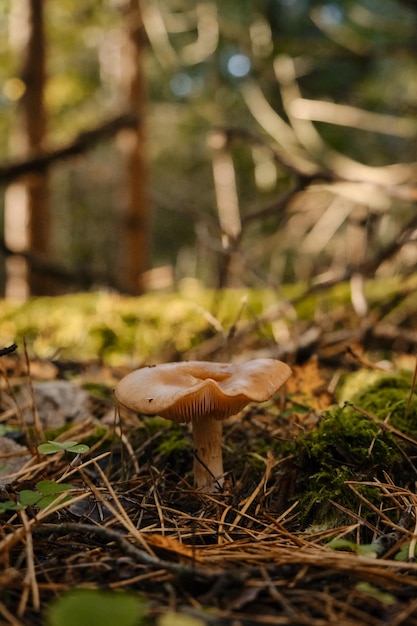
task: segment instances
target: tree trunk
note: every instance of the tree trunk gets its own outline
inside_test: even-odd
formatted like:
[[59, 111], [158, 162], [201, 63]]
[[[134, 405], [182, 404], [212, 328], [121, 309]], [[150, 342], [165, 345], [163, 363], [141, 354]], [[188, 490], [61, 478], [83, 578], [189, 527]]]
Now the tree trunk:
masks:
[[[26, 88], [20, 102], [18, 126], [11, 151], [24, 159], [42, 150], [46, 134], [46, 112], [44, 100], [44, 92], [46, 77], [44, 18], [44, 0], [19, 0], [13, 10], [18, 11], [16, 46], [16, 50], [21, 56], [21, 78]], [[6, 196], [5, 239], [10, 248], [17, 252], [29, 252], [34, 257], [47, 258], [50, 245], [50, 229], [49, 196], [47, 176], [46, 172], [27, 176], [11, 186]], [[22, 296], [30, 294], [41, 295], [52, 293], [50, 281], [37, 271], [30, 268], [23, 259], [11, 257], [8, 262], [12, 282], [6, 288], [6, 294]]]
[[145, 129], [146, 85], [142, 61], [144, 50], [144, 33], [139, 0], [126, 0], [123, 9], [125, 22], [126, 40], [122, 51], [121, 86], [127, 95], [129, 110], [137, 116], [137, 127], [121, 132], [119, 144], [127, 163], [127, 204], [124, 217], [122, 238], [123, 254], [121, 283], [130, 294], [141, 294], [144, 290], [143, 274], [148, 268], [149, 240], [149, 217], [146, 137]]

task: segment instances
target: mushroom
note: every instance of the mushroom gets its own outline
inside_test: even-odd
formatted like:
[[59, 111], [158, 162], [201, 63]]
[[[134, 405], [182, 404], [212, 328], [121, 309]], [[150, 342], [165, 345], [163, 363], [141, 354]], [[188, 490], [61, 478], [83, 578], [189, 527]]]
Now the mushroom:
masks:
[[115, 396], [119, 403], [125, 407], [145, 415], [157, 415], [179, 423], [191, 423], [195, 454], [194, 463], [194, 480], [197, 488], [205, 492], [214, 492], [223, 486], [222, 434], [222, 420], [238, 413], [250, 402], [265, 402], [287, 381], [291, 374], [290, 368], [283, 362], [267, 358], [260, 358], [241, 364], [216, 363], [200, 361], [178, 362], [144, 367], [125, 376], [115, 387]]

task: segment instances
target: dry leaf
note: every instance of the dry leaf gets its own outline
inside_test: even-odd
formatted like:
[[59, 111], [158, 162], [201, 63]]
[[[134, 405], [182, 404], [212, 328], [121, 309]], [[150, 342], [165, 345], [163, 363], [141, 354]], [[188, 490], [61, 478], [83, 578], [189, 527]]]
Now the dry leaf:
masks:
[[171, 553], [174, 553], [181, 557], [185, 557], [197, 561], [201, 561], [201, 556], [196, 548], [183, 543], [172, 537], [163, 536], [155, 534], [146, 534], [146, 542], [153, 547], [165, 550]]
[[329, 407], [333, 402], [331, 396], [325, 386], [325, 382], [319, 371], [318, 362], [318, 358], [314, 355], [310, 360], [300, 366], [292, 366], [293, 376], [287, 381], [287, 391], [292, 400], [308, 407], [316, 411], [320, 411]]

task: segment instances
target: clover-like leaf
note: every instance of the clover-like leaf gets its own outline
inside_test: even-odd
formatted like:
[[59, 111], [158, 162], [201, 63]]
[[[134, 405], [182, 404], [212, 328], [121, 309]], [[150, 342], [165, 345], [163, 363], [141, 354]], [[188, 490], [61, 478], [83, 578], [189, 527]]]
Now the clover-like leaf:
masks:
[[49, 443], [50, 442], [46, 443], [45, 443], [38, 445], [38, 451], [43, 454], [54, 454], [62, 450], [62, 448], [58, 448], [53, 442]]
[[61, 493], [72, 489], [72, 485], [65, 483], [57, 483], [53, 481], [49, 480], [44, 480], [36, 483], [36, 488], [40, 491], [42, 495], [58, 495]]
[[77, 443], [66, 450], [69, 452], [71, 452], [75, 454], [83, 454], [89, 451], [89, 446], [85, 444], [81, 444]]
[[7, 511], [15, 511], [19, 510], [23, 508], [22, 505], [17, 503], [12, 500], [8, 500], [6, 501], [0, 502], [0, 514]]
[[37, 504], [42, 497], [43, 497], [41, 493], [37, 491], [31, 490], [22, 490], [19, 494], [20, 503], [24, 506], [31, 506]]
[[[59, 494], [53, 494], [55, 495], [43, 496], [42, 496], [40, 500], [37, 503], [38, 508], [43, 509], [47, 508], [50, 505], [57, 499]], [[60, 502], [67, 502], [71, 500], [71, 496], [68, 495], [61, 499]]]
[[[19, 493], [20, 503], [24, 506], [31, 506], [35, 505], [42, 509], [47, 507], [57, 499], [60, 494], [72, 489], [71, 484], [62, 483], [58, 483], [48, 480], [44, 480], [36, 483], [36, 490], [23, 490]], [[67, 495], [62, 501], [64, 502], [69, 500], [71, 496]]]
[[89, 446], [85, 444], [80, 444], [75, 441], [62, 442], [54, 441], [49, 441], [46, 443], [40, 444], [38, 447], [38, 451], [43, 454], [54, 454], [61, 451], [71, 452], [75, 454], [84, 454], [89, 450]]

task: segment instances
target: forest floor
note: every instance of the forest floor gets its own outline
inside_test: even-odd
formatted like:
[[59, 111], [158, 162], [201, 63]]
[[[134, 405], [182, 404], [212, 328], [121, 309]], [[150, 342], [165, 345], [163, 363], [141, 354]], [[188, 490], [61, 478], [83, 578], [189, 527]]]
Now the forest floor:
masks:
[[[293, 377], [272, 400], [259, 406], [252, 405], [224, 423], [225, 485], [220, 493], [199, 493], [192, 484], [193, 449], [188, 427], [157, 418], [145, 418], [116, 407], [112, 390], [119, 379], [132, 368], [130, 363], [33, 355], [25, 341], [0, 356], [1, 380], [0, 449], [0, 624], [62, 626], [91, 624], [127, 626], [168, 626], [333, 625], [417, 625], [416, 498], [417, 398], [414, 392], [416, 334], [412, 327], [413, 307], [396, 323], [370, 313], [360, 320], [343, 304], [310, 323], [294, 324], [285, 345], [276, 341], [281, 328], [278, 322], [271, 335], [258, 331], [273, 318], [260, 314], [243, 323], [238, 313], [226, 336], [222, 334], [212, 313], [206, 313], [207, 328], [198, 328], [198, 339], [181, 351], [171, 343], [157, 349], [151, 361], [198, 359], [217, 361], [263, 357], [284, 358], [293, 368]], [[392, 384], [393, 388], [378, 406], [378, 393]], [[347, 392], [347, 382], [359, 374], [354, 392]], [[47, 455], [39, 444], [54, 442]]]

